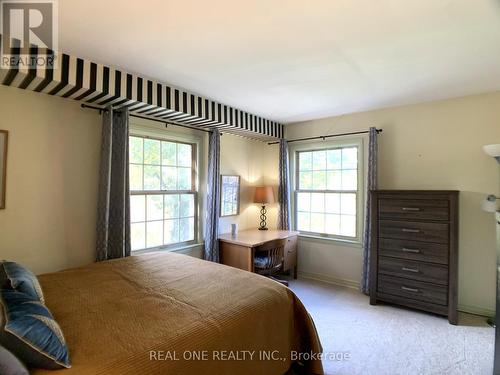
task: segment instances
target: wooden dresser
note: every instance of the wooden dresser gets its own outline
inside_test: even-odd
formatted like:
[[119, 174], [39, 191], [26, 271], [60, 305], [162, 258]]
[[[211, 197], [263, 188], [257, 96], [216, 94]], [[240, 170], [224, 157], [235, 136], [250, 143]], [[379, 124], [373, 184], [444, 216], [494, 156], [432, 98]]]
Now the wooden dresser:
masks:
[[458, 191], [401, 191], [380, 190], [371, 192], [372, 216], [372, 228], [371, 235], [372, 245], [370, 263], [370, 304], [376, 304], [379, 300], [448, 316], [450, 324], [457, 324], [458, 210]]

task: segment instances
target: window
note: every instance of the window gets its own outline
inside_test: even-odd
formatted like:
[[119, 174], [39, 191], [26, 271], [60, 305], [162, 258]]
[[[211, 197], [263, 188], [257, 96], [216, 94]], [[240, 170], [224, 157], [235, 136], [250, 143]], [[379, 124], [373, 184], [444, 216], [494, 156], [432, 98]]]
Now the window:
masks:
[[359, 231], [358, 218], [359, 181], [358, 154], [359, 146], [354, 146], [321, 149], [301, 150], [296, 152], [295, 166], [296, 170], [295, 189], [295, 223], [298, 231], [308, 234], [351, 240], [357, 239]]
[[130, 180], [131, 246], [133, 251], [161, 247], [167, 247], [178, 244], [194, 242], [196, 235], [197, 212], [196, 207], [197, 198], [196, 183], [196, 145], [174, 141], [138, 136], [129, 137]]

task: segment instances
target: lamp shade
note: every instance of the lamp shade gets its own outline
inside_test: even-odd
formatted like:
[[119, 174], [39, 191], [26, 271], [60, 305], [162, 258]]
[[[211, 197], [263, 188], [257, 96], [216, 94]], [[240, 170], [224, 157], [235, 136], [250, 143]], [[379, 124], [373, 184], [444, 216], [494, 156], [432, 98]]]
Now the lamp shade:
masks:
[[256, 203], [262, 203], [260, 204], [269, 203], [274, 203], [274, 197], [273, 188], [270, 186], [263, 186], [261, 187], [256, 187], [254, 195], [254, 199], [253, 202]]

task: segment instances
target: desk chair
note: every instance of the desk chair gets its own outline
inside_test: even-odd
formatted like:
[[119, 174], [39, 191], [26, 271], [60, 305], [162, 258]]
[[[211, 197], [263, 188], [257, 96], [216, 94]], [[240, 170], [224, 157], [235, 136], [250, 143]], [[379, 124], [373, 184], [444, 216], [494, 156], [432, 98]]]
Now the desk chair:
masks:
[[288, 287], [288, 281], [278, 279], [272, 276], [275, 273], [282, 269], [284, 258], [284, 250], [287, 240], [288, 239], [281, 239], [277, 240], [273, 240], [255, 248], [254, 265], [255, 273], [266, 276]]

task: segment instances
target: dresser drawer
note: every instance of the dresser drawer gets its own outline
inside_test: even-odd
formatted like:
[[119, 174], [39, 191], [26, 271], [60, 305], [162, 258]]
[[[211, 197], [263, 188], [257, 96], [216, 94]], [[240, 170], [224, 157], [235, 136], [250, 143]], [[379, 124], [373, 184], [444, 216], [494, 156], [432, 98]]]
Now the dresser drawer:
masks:
[[448, 268], [445, 266], [408, 260], [385, 257], [381, 256], [379, 259], [379, 273], [387, 275], [400, 277], [419, 281], [423, 281], [437, 284], [446, 285], [448, 284]]
[[[424, 282], [401, 278], [380, 274], [378, 276], [378, 291], [381, 293], [427, 302], [443, 305], [447, 305], [448, 301], [448, 291], [447, 287]], [[404, 300], [400, 302], [404, 305]]]
[[449, 242], [449, 225], [444, 223], [429, 223], [405, 221], [380, 220], [379, 225], [379, 229], [380, 237], [385, 238], [422, 241], [440, 243], [445, 244]]
[[379, 241], [379, 255], [411, 260], [431, 262], [447, 265], [448, 263], [448, 244], [441, 244], [426, 242], [407, 240], [380, 238]]
[[417, 219], [426, 220], [441, 220], [445, 221], [449, 220], [449, 202], [445, 200], [417, 199], [379, 199], [379, 210], [381, 218], [385, 218], [411, 220]]

